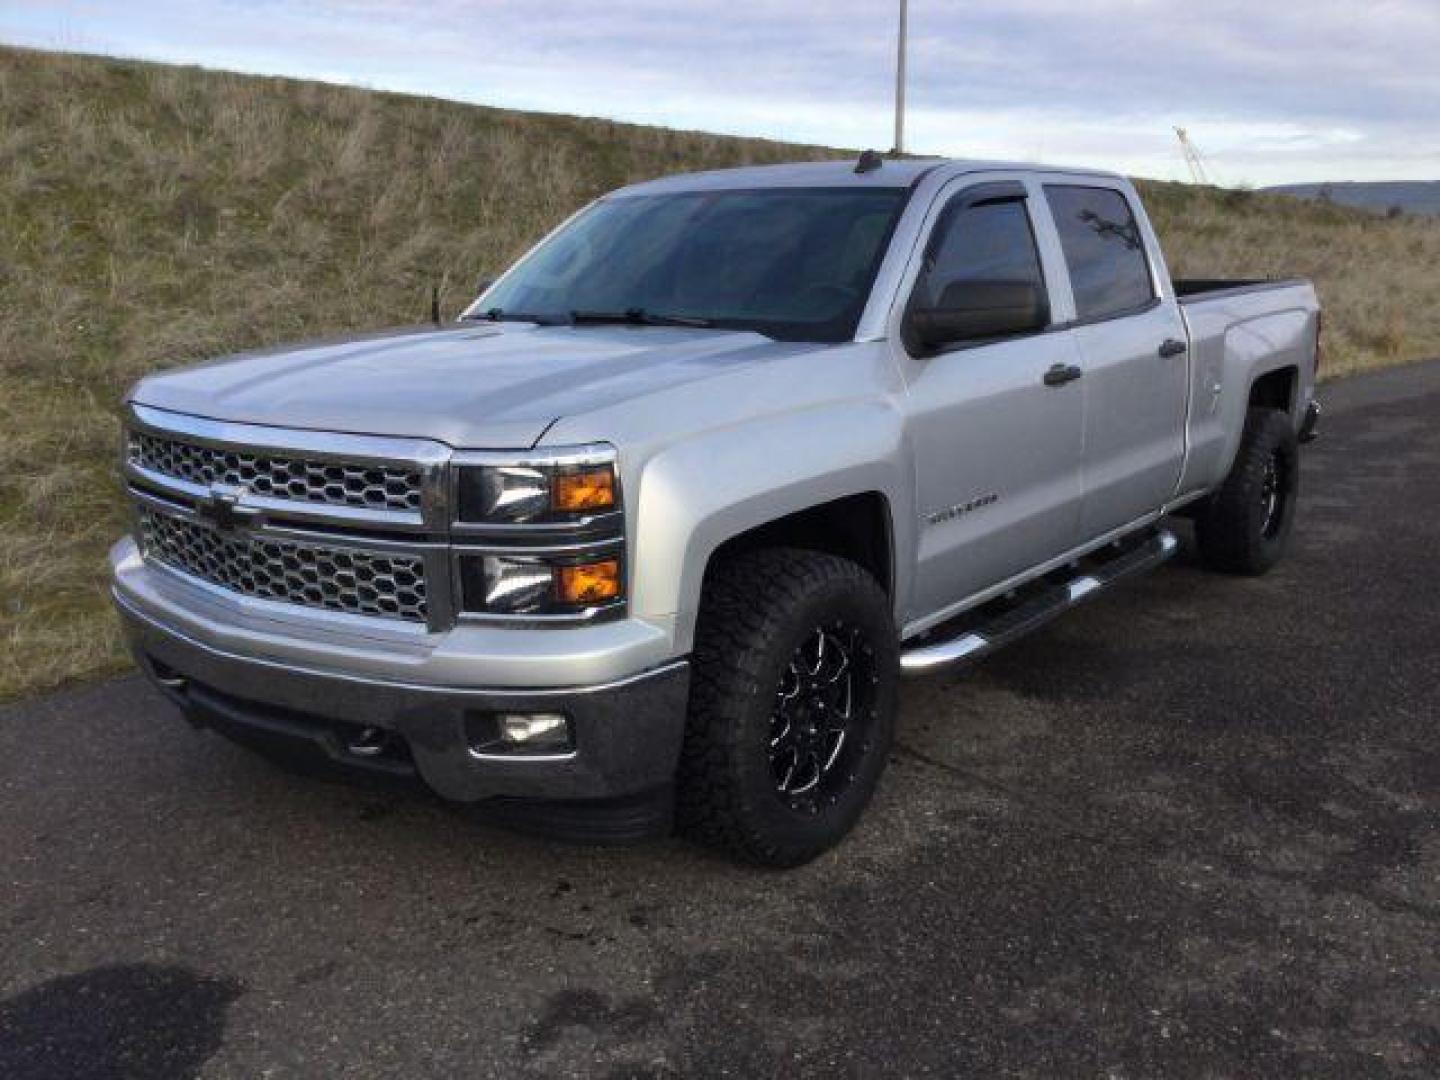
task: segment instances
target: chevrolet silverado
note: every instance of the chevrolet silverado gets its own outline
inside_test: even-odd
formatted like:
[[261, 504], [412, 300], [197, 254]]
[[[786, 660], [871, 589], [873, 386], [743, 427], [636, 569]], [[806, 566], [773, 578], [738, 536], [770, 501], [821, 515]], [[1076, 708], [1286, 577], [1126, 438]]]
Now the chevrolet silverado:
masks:
[[114, 596], [139, 664], [192, 721], [268, 752], [422, 782], [446, 799], [487, 804], [572, 835], [617, 841], [677, 828], [753, 863], [795, 866], [838, 843], [869, 802], [892, 746], [898, 678], [977, 659], [1176, 551], [1171, 516], [1191, 517], [1199, 558], [1217, 571], [1258, 575], [1280, 558], [1295, 519], [1299, 445], [1315, 434], [1321, 315], [1307, 281], [1173, 281], [1133, 185], [1107, 172], [968, 161], [885, 160], [867, 152], [859, 161], [748, 168], [658, 179], [608, 194], [569, 219], [480, 294], [455, 323], [249, 354], [144, 378], [126, 400], [123, 468], [135, 529], [112, 550]]

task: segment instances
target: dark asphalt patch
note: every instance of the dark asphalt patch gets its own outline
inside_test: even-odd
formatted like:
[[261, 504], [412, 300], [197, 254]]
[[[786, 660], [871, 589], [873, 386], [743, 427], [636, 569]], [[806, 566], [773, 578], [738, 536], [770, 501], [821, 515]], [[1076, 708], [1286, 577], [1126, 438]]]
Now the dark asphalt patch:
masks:
[[221, 1047], [227, 1006], [242, 992], [236, 980], [203, 977], [181, 967], [132, 964], [109, 966], [51, 979], [0, 1002], [0, 1075], [10, 1080], [56, 1080], [68, 1077], [149, 1080], [178, 1080], [199, 1075], [202, 1065]]
[[[963, 676], [943, 674], [905, 685], [897, 751], [872, 810], [842, 849], [792, 874], [756, 873], [674, 842], [625, 851], [575, 848], [500, 831], [428, 801], [295, 778], [184, 724], [138, 680], [123, 680], [0, 711], [0, 996], [24, 1023], [0, 1028], [0, 1077], [90, 1020], [58, 982], [103, 968], [179, 967], [205, 983], [199, 1015], [181, 1016], [179, 1063], [203, 1076], [643, 1076], [1430, 1077], [1440, 1059], [1440, 616], [1440, 364], [1330, 387], [1324, 438], [1307, 451], [1296, 546], [1275, 573], [1257, 580], [1208, 575], [1188, 556], [1071, 614]], [[84, 1052], [99, 1064], [122, 1032], [103, 1024]]]

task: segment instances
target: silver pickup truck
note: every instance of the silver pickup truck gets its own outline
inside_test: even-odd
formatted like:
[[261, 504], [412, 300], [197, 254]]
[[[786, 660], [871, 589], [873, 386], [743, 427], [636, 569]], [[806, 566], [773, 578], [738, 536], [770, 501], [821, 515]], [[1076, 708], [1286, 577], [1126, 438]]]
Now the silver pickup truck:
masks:
[[870, 799], [891, 749], [898, 677], [974, 660], [1176, 550], [1166, 515], [1191, 517], [1200, 558], [1222, 572], [1261, 574], [1279, 558], [1293, 525], [1300, 444], [1315, 434], [1320, 315], [1308, 282], [1173, 281], [1132, 184], [1110, 173], [967, 161], [885, 160], [868, 153], [856, 161], [750, 168], [660, 179], [616, 191], [573, 216], [485, 290], [454, 324], [245, 355], [144, 379], [127, 398], [123, 469], [136, 526], [112, 551], [114, 596], [140, 665], [195, 723], [289, 760], [421, 781], [446, 799], [486, 804], [521, 821], [597, 840], [626, 840], [671, 828], [764, 865], [797, 865], [843, 838]]

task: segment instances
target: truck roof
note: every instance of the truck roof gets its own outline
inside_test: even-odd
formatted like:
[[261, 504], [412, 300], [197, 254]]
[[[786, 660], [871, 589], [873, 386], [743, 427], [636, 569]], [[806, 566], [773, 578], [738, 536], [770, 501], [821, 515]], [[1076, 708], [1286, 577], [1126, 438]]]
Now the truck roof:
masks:
[[1062, 172], [1111, 177], [1117, 174], [1098, 170], [1052, 167], [1031, 163], [966, 159], [926, 158], [884, 159], [880, 167], [857, 173], [855, 157], [836, 160], [742, 167], [667, 176], [627, 186], [612, 193], [611, 197], [728, 189], [786, 187], [835, 187], [900, 188], [909, 187], [927, 173], [941, 168], [951, 175], [976, 171], [1019, 170], [1037, 172]]

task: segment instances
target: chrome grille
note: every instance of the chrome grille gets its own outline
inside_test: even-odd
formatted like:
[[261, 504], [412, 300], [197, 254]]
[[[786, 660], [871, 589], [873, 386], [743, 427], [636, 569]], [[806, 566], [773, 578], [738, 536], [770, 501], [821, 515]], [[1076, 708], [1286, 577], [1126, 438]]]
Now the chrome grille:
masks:
[[242, 532], [226, 533], [143, 505], [138, 508], [142, 549], [146, 556], [205, 581], [248, 596], [354, 614], [424, 622], [428, 615], [426, 575], [422, 557], [259, 537]]
[[238, 487], [266, 497], [335, 506], [418, 512], [421, 508], [421, 474], [418, 468], [333, 462], [324, 460], [216, 447], [163, 437], [142, 431], [130, 431], [127, 451], [130, 462], [147, 470], [204, 487], [219, 483]]

